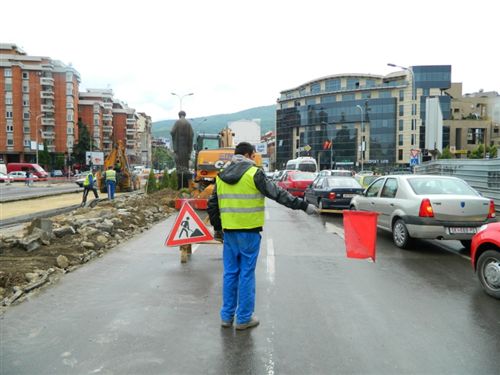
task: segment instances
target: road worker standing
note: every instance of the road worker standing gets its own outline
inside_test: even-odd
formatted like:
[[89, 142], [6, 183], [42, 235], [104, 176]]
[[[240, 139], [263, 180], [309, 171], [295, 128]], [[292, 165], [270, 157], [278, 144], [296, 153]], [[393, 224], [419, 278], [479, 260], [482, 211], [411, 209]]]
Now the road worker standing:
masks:
[[114, 199], [115, 190], [116, 186], [116, 171], [114, 170], [112, 165], [110, 165], [106, 171], [105, 174], [105, 178], [107, 189], [108, 197], [109, 201]]

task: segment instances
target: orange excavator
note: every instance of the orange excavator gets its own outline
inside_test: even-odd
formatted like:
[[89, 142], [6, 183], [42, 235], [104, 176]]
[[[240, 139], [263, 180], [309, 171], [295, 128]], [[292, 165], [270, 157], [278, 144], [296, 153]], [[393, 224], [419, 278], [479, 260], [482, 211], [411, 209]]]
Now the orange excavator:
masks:
[[[230, 128], [225, 128], [217, 134], [199, 133], [196, 140], [195, 151], [195, 175], [190, 188], [192, 197], [194, 198], [207, 200], [212, 193], [214, 188], [215, 180], [220, 170], [224, 168], [230, 161], [234, 153], [235, 148], [233, 140], [234, 134]], [[255, 160], [257, 166], [262, 167], [262, 158], [261, 154], [257, 154]]]
[[98, 189], [103, 193], [106, 192], [106, 188], [104, 174], [108, 167], [112, 166], [117, 173], [116, 192], [129, 192], [140, 188], [140, 179], [131, 171], [122, 141], [120, 139], [117, 145], [115, 145], [110, 153], [105, 159], [102, 173], [101, 171], [97, 172], [96, 177], [98, 185]]

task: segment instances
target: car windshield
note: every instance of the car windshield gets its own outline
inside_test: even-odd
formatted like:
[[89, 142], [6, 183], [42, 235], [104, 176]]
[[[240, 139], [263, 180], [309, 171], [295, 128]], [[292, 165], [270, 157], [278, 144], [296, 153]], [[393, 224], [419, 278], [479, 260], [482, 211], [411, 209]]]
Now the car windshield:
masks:
[[363, 182], [366, 186], [367, 185], [371, 184], [374, 180], [378, 178], [377, 176], [364, 176]]
[[297, 173], [293, 173], [290, 178], [296, 181], [310, 180], [314, 180], [315, 176], [315, 173], [303, 172], [299, 172]]
[[478, 196], [478, 193], [463, 181], [458, 179], [444, 178], [431, 178], [428, 177], [424, 178], [410, 178], [408, 181], [416, 195], [437, 194], [460, 195], [465, 195]]
[[329, 178], [328, 177], [327, 182], [328, 187], [332, 187], [333, 188], [337, 187], [356, 188], [362, 188], [360, 184], [353, 178]]
[[300, 163], [298, 169], [302, 171], [315, 172], [316, 170], [316, 165], [313, 163]]

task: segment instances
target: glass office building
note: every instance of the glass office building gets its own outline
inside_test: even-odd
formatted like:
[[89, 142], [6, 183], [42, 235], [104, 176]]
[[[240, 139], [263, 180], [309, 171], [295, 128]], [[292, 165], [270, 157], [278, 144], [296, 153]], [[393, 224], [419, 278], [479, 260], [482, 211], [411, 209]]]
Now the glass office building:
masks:
[[[333, 75], [308, 82], [298, 87], [283, 91], [278, 101], [276, 141], [277, 149], [277, 168], [283, 168], [287, 160], [300, 156], [311, 156], [315, 158], [322, 169], [330, 168], [361, 169], [380, 169], [387, 170], [399, 166], [409, 165], [411, 154], [424, 147], [423, 142], [425, 138], [425, 102], [427, 97], [438, 97], [444, 120], [450, 117], [450, 98], [444, 91], [451, 86], [451, 66], [447, 66], [416, 66], [404, 71], [392, 73], [386, 76], [363, 74], [353, 74]], [[443, 140], [445, 145], [448, 137], [444, 129]], [[329, 149], [327, 140], [333, 145]]]

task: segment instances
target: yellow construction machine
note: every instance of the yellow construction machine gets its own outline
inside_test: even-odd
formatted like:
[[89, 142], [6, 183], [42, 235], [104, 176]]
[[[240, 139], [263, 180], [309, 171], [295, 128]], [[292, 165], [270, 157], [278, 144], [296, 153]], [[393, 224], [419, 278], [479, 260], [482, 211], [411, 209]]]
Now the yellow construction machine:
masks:
[[110, 153], [105, 159], [103, 168], [103, 171], [97, 172], [96, 177], [99, 189], [102, 193], [106, 192], [105, 175], [105, 171], [111, 166], [115, 169], [117, 178], [116, 185], [116, 192], [129, 192], [140, 188], [140, 181], [139, 177], [133, 174], [128, 162], [128, 161], [123, 143], [120, 139]]
[[[230, 128], [225, 128], [217, 134], [199, 133], [196, 140], [195, 151], [195, 173], [191, 188], [191, 194], [193, 198], [202, 199], [208, 199], [212, 193], [217, 175], [230, 161], [234, 153], [234, 147], [233, 140], [234, 134]], [[255, 160], [257, 166], [262, 167], [262, 158], [261, 154], [257, 154]]]

